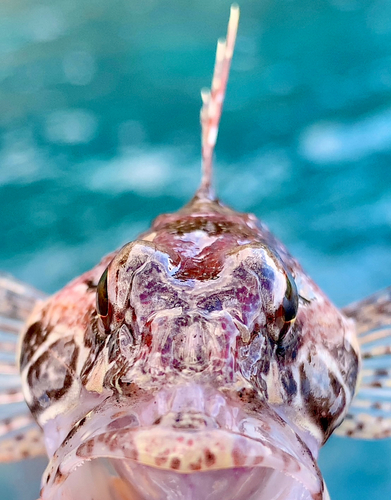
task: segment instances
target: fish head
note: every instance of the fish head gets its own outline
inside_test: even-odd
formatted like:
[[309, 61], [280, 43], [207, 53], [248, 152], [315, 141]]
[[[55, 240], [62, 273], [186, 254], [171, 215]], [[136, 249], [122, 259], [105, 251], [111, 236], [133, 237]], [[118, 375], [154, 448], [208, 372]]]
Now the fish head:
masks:
[[[89, 491], [94, 487], [85, 480], [87, 469], [102, 467], [102, 461], [109, 461], [99, 473], [99, 477], [111, 476], [114, 469], [126, 499], [197, 499], [267, 500], [274, 497], [283, 500], [327, 499], [327, 493], [316, 460], [319, 449], [343, 418], [354, 392], [359, 364], [358, 354], [353, 327], [327, 299], [284, 248], [254, 216], [236, 213], [217, 203], [200, 206], [195, 202], [180, 213], [159, 217], [149, 232], [119, 250], [101, 275], [96, 290], [95, 337], [100, 339], [100, 350], [92, 346], [79, 374], [83, 387], [79, 396], [79, 406], [93, 394], [99, 396], [94, 406], [80, 419], [70, 418], [71, 428], [52, 456], [45, 478], [44, 499], [69, 498], [78, 498], [81, 480]], [[117, 498], [114, 493], [104, 493], [107, 499]], [[52, 420], [45, 425], [50, 430]]]

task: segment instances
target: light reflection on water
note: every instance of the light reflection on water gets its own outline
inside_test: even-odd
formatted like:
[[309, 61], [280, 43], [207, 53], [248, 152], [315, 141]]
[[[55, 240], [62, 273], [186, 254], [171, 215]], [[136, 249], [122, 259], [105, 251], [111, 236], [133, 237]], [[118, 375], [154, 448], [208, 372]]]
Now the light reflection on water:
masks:
[[[118, 0], [108, 3], [101, 0], [54, 0], [49, 3], [21, 0], [16, 3], [2, 2], [0, 6], [0, 229], [5, 236], [0, 249], [0, 267], [50, 293], [98, 261], [103, 254], [137, 236], [159, 212], [175, 210], [191, 197], [199, 178], [199, 90], [210, 82], [216, 38], [225, 32], [229, 1]], [[391, 283], [391, 131], [391, 0], [243, 1], [238, 41], [217, 150], [217, 185], [221, 198], [238, 209], [255, 212], [266, 221], [337, 304], [344, 305]], [[334, 500], [353, 498], [389, 498], [391, 491], [391, 443], [364, 443], [332, 438], [319, 459]], [[36, 500], [42, 462], [0, 467], [1, 499]]]

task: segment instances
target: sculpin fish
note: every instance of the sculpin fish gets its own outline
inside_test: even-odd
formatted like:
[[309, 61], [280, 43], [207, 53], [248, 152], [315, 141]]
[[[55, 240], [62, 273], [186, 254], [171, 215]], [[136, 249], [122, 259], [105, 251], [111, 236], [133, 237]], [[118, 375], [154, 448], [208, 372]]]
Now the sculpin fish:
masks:
[[316, 460], [320, 448], [338, 426], [341, 434], [359, 437], [385, 437], [391, 435], [390, 404], [382, 398], [382, 390], [390, 381], [390, 289], [340, 311], [333, 305], [286, 249], [254, 215], [236, 212], [218, 201], [212, 187], [212, 159], [240, 12], [233, 5], [226, 40], [219, 41], [211, 92], [203, 92], [202, 125], [203, 178], [194, 198], [178, 212], [157, 217], [151, 228], [49, 298], [6, 274], [0, 277], [1, 352], [14, 350], [18, 333], [17, 369], [11, 360], [0, 365], [2, 388], [0, 402], [13, 407], [25, 399], [31, 415], [22, 409], [1, 423], [0, 459], [8, 461], [46, 453], [50, 461], [42, 479], [41, 500], [282, 500], [327, 500], [329, 496]]

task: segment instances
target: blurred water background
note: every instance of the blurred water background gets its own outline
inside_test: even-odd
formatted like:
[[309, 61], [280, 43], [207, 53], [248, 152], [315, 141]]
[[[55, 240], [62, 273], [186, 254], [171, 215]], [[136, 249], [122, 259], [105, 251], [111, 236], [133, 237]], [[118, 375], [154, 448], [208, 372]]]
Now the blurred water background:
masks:
[[[200, 89], [210, 83], [217, 37], [225, 34], [230, 0], [49, 0], [1, 0], [0, 13], [0, 267], [47, 292], [55, 292], [70, 279], [91, 267], [106, 253], [132, 239], [162, 211], [175, 211], [191, 197], [200, 179], [199, 129]], [[219, 196], [234, 208], [258, 214], [287, 245], [332, 299], [341, 306], [391, 284], [391, 0], [242, 0], [241, 21], [217, 148], [216, 174]], [[321, 453], [320, 462], [333, 500], [391, 498], [391, 442], [363, 442], [333, 437]], [[38, 495], [40, 474], [45, 463], [41, 460], [0, 466], [0, 500], [35, 500]]]

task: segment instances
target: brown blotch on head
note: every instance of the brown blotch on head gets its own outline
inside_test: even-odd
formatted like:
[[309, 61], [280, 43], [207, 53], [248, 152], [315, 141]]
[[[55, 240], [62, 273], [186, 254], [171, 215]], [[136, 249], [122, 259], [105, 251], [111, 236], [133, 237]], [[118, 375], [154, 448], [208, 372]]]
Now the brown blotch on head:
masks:
[[20, 365], [21, 371], [25, 367], [31, 358], [36, 349], [40, 346], [45, 339], [48, 333], [48, 331], [41, 322], [34, 322], [28, 329], [25, 334], [23, 338], [21, 353], [20, 361]]
[[58, 402], [69, 390], [76, 375], [75, 372], [79, 349], [71, 337], [67, 337], [58, 340], [31, 365], [28, 372], [27, 379], [33, 399], [33, 403], [29, 405], [30, 409], [33, 414], [38, 414], [51, 405], [53, 401]]
[[[315, 424], [323, 431], [324, 437], [324, 443], [328, 439], [335, 427], [336, 423], [346, 407], [346, 396], [344, 388], [334, 374], [330, 370], [328, 373], [329, 379], [329, 383], [331, 390], [329, 395], [323, 397], [319, 397], [316, 392], [316, 386], [313, 386], [307, 376], [304, 364], [302, 364], [299, 369], [301, 385], [301, 391], [305, 407]], [[340, 402], [337, 408], [331, 410], [333, 404], [340, 396]]]
[[178, 470], [180, 467], [180, 463], [181, 465], [180, 459], [176, 457], [173, 457], [170, 463], [170, 468], [174, 470]]
[[258, 400], [259, 399], [257, 393], [255, 389], [243, 388], [237, 392], [237, 395], [243, 403], [252, 403]]
[[68, 476], [66, 476], [58, 469], [57, 469], [54, 482], [55, 485], [61, 484], [66, 478]]
[[216, 456], [208, 449], [205, 449], [204, 453], [205, 457], [205, 463], [207, 467], [210, 467], [215, 464], [216, 460]]
[[85, 283], [87, 287], [87, 291], [90, 292], [95, 292], [97, 287], [97, 283], [94, 283], [91, 279], [87, 279], [85, 282]]
[[288, 402], [290, 402], [293, 400], [297, 393], [297, 385], [292, 373], [292, 369], [286, 369], [288, 370], [282, 372], [281, 376], [281, 380], [286, 394]]

